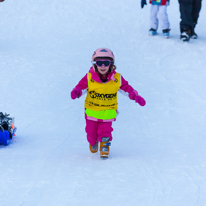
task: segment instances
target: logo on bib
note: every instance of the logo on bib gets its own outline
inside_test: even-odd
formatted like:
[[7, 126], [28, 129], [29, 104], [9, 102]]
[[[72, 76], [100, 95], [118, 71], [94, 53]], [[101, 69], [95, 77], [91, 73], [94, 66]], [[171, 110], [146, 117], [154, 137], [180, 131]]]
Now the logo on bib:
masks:
[[103, 99], [109, 99], [107, 100], [111, 99], [115, 99], [117, 97], [117, 93], [111, 94], [96, 93], [95, 91], [90, 91], [89, 93], [91, 98], [95, 98], [100, 100]]

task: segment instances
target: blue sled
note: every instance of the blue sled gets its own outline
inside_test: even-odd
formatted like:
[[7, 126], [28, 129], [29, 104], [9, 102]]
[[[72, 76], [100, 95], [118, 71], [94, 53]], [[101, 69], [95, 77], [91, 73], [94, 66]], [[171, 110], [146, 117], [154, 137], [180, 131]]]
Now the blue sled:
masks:
[[0, 144], [6, 145], [5, 146], [10, 144], [11, 140], [9, 132], [5, 130], [6, 131], [2, 132], [0, 130]]

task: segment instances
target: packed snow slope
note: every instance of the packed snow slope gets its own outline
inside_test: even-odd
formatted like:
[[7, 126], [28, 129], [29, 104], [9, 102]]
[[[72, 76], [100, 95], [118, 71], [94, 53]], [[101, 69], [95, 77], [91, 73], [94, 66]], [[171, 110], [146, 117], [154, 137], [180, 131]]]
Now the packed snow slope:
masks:
[[[177, 1], [172, 1], [168, 9], [168, 13], [171, 25], [171, 35], [169, 39], [164, 39], [160, 27], [157, 35], [153, 37], [148, 36], [150, 5], [140, 8], [140, 1], [124, 0], [103, 1], [63, 0], [5, 0], [0, 6], [0, 92], [1, 96], [0, 105], [0, 111], [9, 113], [16, 118], [17, 135], [8, 147], [0, 145], [0, 206], [77, 206], [81, 205], [118, 206], [134, 205], [145, 206], [206, 206], [206, 86], [205, 82], [206, 76], [206, 5], [204, 1], [196, 31], [200, 38], [183, 44], [179, 39], [179, 9]], [[118, 93], [119, 108], [120, 114], [113, 126], [114, 128], [110, 159], [104, 161], [99, 158], [99, 154], [91, 154], [84, 130], [85, 126], [84, 113], [84, 96], [74, 101], [70, 97], [70, 92], [78, 82], [88, 71], [91, 65], [91, 57], [94, 50], [101, 47], [110, 48], [115, 54], [117, 70], [122, 74], [147, 102], [146, 107], [141, 107], [126, 97]]]

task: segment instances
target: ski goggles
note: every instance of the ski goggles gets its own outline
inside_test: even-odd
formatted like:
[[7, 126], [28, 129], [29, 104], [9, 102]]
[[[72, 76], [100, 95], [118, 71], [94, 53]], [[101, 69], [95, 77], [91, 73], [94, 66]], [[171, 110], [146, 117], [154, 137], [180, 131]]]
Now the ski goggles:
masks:
[[108, 60], [95, 60], [97, 61], [93, 61], [92, 63], [98, 65], [96, 66], [102, 67], [104, 65], [106, 67], [110, 66], [110, 65], [115, 62]]

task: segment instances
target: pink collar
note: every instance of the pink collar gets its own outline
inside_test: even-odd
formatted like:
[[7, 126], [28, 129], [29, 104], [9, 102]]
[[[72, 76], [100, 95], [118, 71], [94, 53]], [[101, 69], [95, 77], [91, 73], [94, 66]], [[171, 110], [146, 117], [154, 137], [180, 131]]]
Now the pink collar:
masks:
[[[99, 77], [98, 72], [97, 74], [92, 66], [89, 71], [90, 72], [92, 76], [90, 77], [95, 81], [101, 83], [102, 83], [101, 79]], [[116, 72], [115, 71], [111, 71], [113, 72], [109, 73], [108, 77], [108, 81], [106, 82], [109, 82], [111, 80], [115, 81], [115, 80], [114, 76]]]

